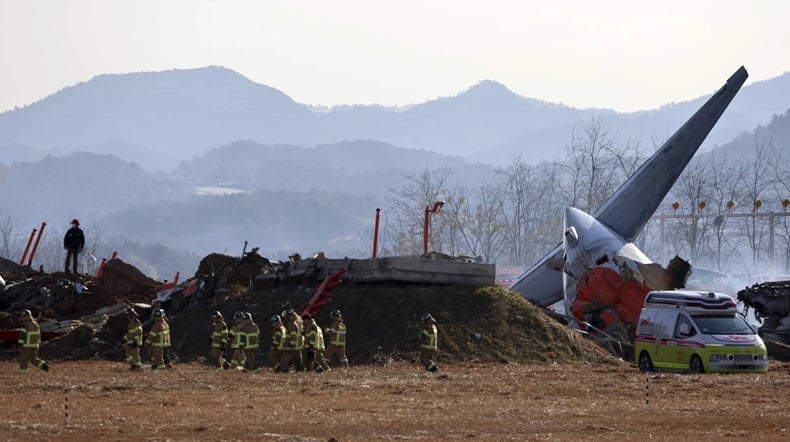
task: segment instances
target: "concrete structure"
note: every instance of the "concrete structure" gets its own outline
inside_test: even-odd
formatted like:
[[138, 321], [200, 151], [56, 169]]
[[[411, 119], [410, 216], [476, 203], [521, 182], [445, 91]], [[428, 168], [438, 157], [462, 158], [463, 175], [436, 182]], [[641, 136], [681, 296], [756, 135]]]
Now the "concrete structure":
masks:
[[412, 256], [397, 256], [395, 257], [382, 257], [367, 259], [347, 259], [309, 258], [298, 261], [289, 269], [287, 278], [301, 279], [312, 278], [323, 279], [328, 275], [344, 268], [348, 271], [341, 278], [346, 281], [358, 283], [399, 281], [413, 283], [471, 285], [493, 285], [495, 278], [495, 265], [470, 262], [462, 258], [434, 259]]

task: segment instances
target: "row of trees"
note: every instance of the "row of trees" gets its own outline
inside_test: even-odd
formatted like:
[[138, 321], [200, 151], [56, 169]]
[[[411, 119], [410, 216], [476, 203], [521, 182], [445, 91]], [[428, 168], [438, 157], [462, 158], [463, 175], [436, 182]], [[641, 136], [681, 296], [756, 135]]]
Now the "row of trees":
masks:
[[[467, 184], [448, 167], [428, 168], [406, 178], [406, 185], [390, 191], [389, 203], [384, 208], [378, 255], [413, 255], [422, 253], [425, 208], [437, 201], [446, 201], [441, 212], [431, 217], [430, 249], [452, 255], [479, 256], [485, 262], [507, 265], [526, 266], [535, 262], [561, 242], [563, 210], [570, 206], [592, 213], [637, 169], [660, 143], [657, 139], [649, 150], [632, 140], [617, 143], [600, 118], [595, 118], [571, 134], [570, 140], [556, 160], [533, 164], [521, 156], [514, 156], [507, 167], [494, 169], [483, 183]], [[781, 152], [790, 151], [790, 146], [775, 146], [771, 140], [756, 136], [749, 156], [727, 158], [713, 154], [698, 155], [685, 170], [656, 214], [636, 240], [637, 246], [656, 261], [665, 265], [672, 256], [679, 255], [694, 265], [722, 271], [754, 274], [790, 272], [790, 221], [781, 202], [790, 197], [790, 170]], [[192, 269], [200, 258], [161, 247], [131, 244], [121, 239], [104, 238], [98, 226], [89, 226], [86, 250], [99, 261], [116, 250], [124, 250], [123, 258], [151, 276], [171, 277], [175, 269]], [[62, 236], [66, 227], [49, 226], [36, 254], [36, 263], [43, 263], [45, 270], [57, 270], [63, 267]], [[31, 231], [20, 231], [8, 213], [0, 212], [0, 256], [16, 259], [21, 253]], [[364, 244], [364, 250], [348, 251], [349, 256], [369, 256], [371, 244]], [[97, 264], [85, 254], [87, 271]], [[366, 232], [361, 238], [372, 238], [372, 232]]]
[[[428, 169], [409, 177], [407, 186], [392, 190], [393, 195], [382, 237], [380, 254], [414, 254], [422, 250], [424, 207], [440, 200], [446, 201], [441, 213], [431, 217], [430, 249], [453, 255], [480, 256], [484, 262], [524, 266], [535, 262], [561, 242], [563, 209], [571, 205], [592, 214], [651, 154], [635, 141], [615, 142], [599, 117], [573, 133], [561, 159], [532, 165], [521, 156], [514, 157], [509, 166], [496, 169], [483, 185], [472, 187], [463, 184], [446, 168]], [[787, 208], [779, 203], [790, 194], [790, 172], [781, 152], [790, 148], [779, 149], [769, 140], [755, 140], [753, 152], [738, 158], [724, 158], [713, 153], [700, 155], [687, 167], [654, 217], [635, 242], [648, 256], [665, 265], [671, 256], [678, 255], [698, 266], [724, 271], [742, 271], [749, 274], [768, 273], [771, 268], [780, 273], [787, 273], [790, 266], [790, 220], [784, 216], [759, 216], [767, 211], [782, 212]]]

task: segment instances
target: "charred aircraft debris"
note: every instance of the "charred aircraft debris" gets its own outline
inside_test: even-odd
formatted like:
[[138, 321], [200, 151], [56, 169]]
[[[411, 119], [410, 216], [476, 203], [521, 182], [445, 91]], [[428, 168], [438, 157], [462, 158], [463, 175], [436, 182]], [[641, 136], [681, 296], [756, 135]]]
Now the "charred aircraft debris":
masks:
[[790, 281], [770, 281], [747, 287], [737, 293], [737, 299], [749, 309], [753, 309], [755, 318], [763, 323], [758, 330], [763, 338], [770, 354], [780, 360], [790, 360]]

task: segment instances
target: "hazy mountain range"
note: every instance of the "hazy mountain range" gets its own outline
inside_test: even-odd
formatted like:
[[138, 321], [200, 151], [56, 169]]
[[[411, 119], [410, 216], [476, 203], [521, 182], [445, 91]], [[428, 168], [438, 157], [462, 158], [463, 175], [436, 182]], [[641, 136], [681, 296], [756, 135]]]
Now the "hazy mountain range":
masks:
[[[519, 96], [495, 81], [483, 81], [452, 97], [441, 98], [403, 108], [376, 106], [345, 106], [321, 109], [297, 103], [281, 91], [253, 82], [233, 71], [219, 67], [99, 76], [85, 82], [62, 90], [34, 104], [0, 114], [0, 145], [5, 163], [22, 160], [37, 160], [48, 154], [61, 155], [76, 151], [108, 153], [139, 164], [146, 170], [169, 169], [216, 147], [239, 141], [311, 147], [315, 145], [362, 139], [376, 140], [402, 148], [421, 149], [501, 166], [517, 151], [532, 160], [553, 159], [570, 138], [572, 130], [594, 117], [601, 117], [615, 138], [636, 138], [649, 146], [653, 139], [663, 140], [691, 115], [706, 97], [700, 97], [681, 103], [668, 104], [656, 110], [625, 113], [602, 109], [578, 109]], [[703, 149], [727, 142], [740, 133], [766, 123], [776, 114], [784, 113], [790, 106], [790, 78], [788, 74], [744, 87], [709, 137]], [[711, 80], [711, 93], [724, 83], [725, 77]], [[683, 81], [681, 76], [666, 81]]]
[[[82, 218], [92, 228], [144, 244], [155, 244], [202, 254], [239, 247], [247, 240], [269, 254], [324, 250], [331, 254], [352, 254], [366, 248], [375, 208], [385, 204], [389, 193], [426, 168], [449, 167], [455, 180], [477, 184], [516, 153], [533, 162], [560, 157], [574, 130], [598, 117], [615, 140], [635, 139], [647, 147], [673, 133], [707, 97], [662, 106], [655, 110], [623, 114], [603, 109], [580, 109], [518, 96], [497, 82], [485, 80], [456, 95], [401, 108], [378, 106], [348, 106], [318, 108], [297, 103], [280, 91], [251, 81], [233, 71], [219, 67], [102, 76], [62, 90], [34, 104], [0, 114], [0, 188], [3, 210], [22, 223], [50, 222], [56, 236], [72, 217]], [[754, 146], [753, 136], [771, 137], [777, 146], [790, 151], [790, 74], [744, 87], [702, 147], [735, 155]], [[726, 78], [711, 79], [711, 92], [721, 86]]]

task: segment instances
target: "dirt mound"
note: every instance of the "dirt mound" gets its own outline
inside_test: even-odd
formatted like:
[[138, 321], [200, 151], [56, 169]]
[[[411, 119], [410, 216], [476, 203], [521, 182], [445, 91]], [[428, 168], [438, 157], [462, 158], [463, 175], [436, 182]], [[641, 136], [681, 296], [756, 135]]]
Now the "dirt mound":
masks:
[[[334, 296], [330, 304], [323, 307], [317, 318], [320, 325], [326, 326], [330, 323], [329, 312], [336, 308], [341, 310], [348, 329], [348, 354], [352, 363], [367, 364], [396, 359], [411, 360], [419, 353], [419, 345], [413, 341], [421, 329], [420, 316], [429, 311], [439, 322], [439, 357], [441, 361], [524, 362], [574, 361], [609, 362], [615, 360], [607, 352], [549, 317], [523, 297], [496, 286], [477, 287], [461, 286], [435, 286], [342, 284], [333, 290]], [[207, 343], [210, 335], [209, 316], [212, 310], [220, 310], [228, 319], [236, 311], [250, 311], [261, 328], [261, 339], [267, 352], [271, 336], [269, 318], [288, 308], [299, 308], [311, 298], [314, 287], [298, 286], [283, 286], [268, 290], [247, 291], [238, 289], [210, 299], [191, 309], [172, 314], [170, 324], [174, 351], [182, 361], [191, 361], [206, 355], [208, 351]]]

